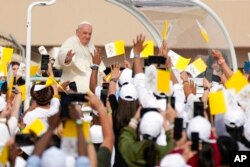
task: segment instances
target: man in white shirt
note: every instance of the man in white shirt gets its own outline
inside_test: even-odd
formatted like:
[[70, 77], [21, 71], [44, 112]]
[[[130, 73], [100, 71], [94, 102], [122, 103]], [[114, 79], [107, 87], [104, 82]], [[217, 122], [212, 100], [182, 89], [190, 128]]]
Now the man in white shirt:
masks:
[[76, 34], [68, 39], [62, 44], [57, 60], [56, 60], [58, 65], [63, 71], [61, 79], [63, 81], [71, 80], [69, 81], [75, 81], [77, 86], [78, 92], [87, 92], [89, 89], [89, 82], [91, 73], [91, 69], [95, 70], [99, 70], [98, 75], [98, 82], [101, 84], [104, 75], [103, 71], [105, 70], [105, 66], [102, 61], [99, 66], [92, 63], [92, 57], [95, 54], [99, 54], [101, 53], [96, 51], [95, 53], [94, 53], [95, 49], [94, 45], [90, 42], [92, 34], [92, 25], [88, 22], [81, 22], [78, 26], [77, 31], [76, 29]]

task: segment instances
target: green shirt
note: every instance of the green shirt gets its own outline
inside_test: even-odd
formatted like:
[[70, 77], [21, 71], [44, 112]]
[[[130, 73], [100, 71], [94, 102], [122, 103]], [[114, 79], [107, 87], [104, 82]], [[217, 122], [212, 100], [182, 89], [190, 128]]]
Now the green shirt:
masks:
[[[145, 166], [146, 162], [143, 155], [144, 151], [147, 146], [148, 141], [146, 140], [138, 141], [136, 135], [137, 137], [136, 131], [132, 128], [128, 126], [124, 128], [123, 127], [122, 132], [119, 138], [119, 149], [124, 159], [129, 167], [138, 167]], [[167, 146], [161, 146], [156, 144], [156, 149], [158, 152], [158, 154], [156, 156], [157, 161], [159, 161], [168, 153], [174, 148], [174, 142], [170, 137], [171, 130], [166, 132], [167, 138]]]

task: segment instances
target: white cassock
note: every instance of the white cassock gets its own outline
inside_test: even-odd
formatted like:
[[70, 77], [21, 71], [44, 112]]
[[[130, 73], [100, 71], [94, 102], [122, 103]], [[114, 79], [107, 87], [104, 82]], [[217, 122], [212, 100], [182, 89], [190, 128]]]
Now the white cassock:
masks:
[[[92, 60], [91, 53], [93, 54], [95, 48], [93, 44], [91, 43], [87, 45], [89, 46], [83, 46], [80, 41], [78, 37], [75, 35], [65, 41], [60, 48], [58, 56], [56, 60], [56, 65], [57, 63], [58, 68], [62, 69], [63, 71], [61, 78], [62, 83], [63, 82], [69, 80], [70, 82], [75, 81], [77, 86], [78, 92], [86, 93], [89, 89], [89, 86], [90, 78], [92, 70], [91, 70], [90, 66], [93, 65]], [[105, 66], [103, 62], [102, 61], [99, 67], [98, 78], [98, 85], [101, 85], [104, 75], [103, 71], [105, 70]], [[75, 54], [73, 58], [71, 63], [66, 65], [65, 60], [67, 53], [70, 49], [71, 50], [76, 53]]]

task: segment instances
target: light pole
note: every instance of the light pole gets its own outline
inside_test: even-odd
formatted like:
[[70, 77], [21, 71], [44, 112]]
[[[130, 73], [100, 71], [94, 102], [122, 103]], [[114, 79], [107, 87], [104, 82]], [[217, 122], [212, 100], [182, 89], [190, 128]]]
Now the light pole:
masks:
[[29, 103], [30, 85], [30, 70], [31, 52], [31, 25], [32, 11], [33, 7], [38, 6], [48, 6], [53, 4], [57, 1], [55, 0], [52, 0], [48, 1], [40, 1], [31, 3], [28, 8], [27, 12], [27, 16], [26, 31], [27, 32], [26, 37], [26, 81], [25, 79], [26, 87], [26, 94], [24, 106], [24, 110], [28, 109]]

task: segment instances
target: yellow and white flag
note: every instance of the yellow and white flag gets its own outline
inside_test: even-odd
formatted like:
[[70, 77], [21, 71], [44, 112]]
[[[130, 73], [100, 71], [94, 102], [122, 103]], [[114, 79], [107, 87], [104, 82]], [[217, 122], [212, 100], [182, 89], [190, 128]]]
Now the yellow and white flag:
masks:
[[225, 85], [227, 89], [232, 88], [233, 88], [236, 90], [236, 94], [237, 93], [243, 89], [244, 87], [248, 85], [248, 81], [247, 80], [242, 73], [239, 70], [231, 76], [227, 81]]
[[119, 41], [112, 42], [107, 44], [105, 44], [105, 49], [107, 57], [107, 58], [114, 57], [119, 55], [123, 55], [125, 52], [125, 44], [123, 40], [119, 40]]
[[208, 34], [206, 30], [200, 23], [197, 19], [196, 21], [198, 26], [201, 34], [206, 43], [209, 43], [209, 38]]
[[145, 41], [143, 44], [143, 46], [147, 45], [146, 46], [142, 52], [141, 51], [140, 57], [144, 58], [148, 58], [146, 57], [154, 55], [154, 41], [150, 40], [149, 41]]
[[191, 59], [186, 59], [188, 58], [183, 57], [180, 55], [171, 50], [168, 52], [168, 56], [170, 57], [173, 67], [181, 71], [185, 70], [189, 63]]
[[22, 130], [22, 133], [26, 134], [30, 134], [31, 132], [35, 134], [37, 136], [41, 136], [45, 131], [46, 133], [46, 129], [47, 129], [45, 124], [44, 123], [41, 119], [38, 118], [36, 119], [28, 125]]
[[195, 78], [196, 77], [200, 74], [204, 72], [206, 70], [207, 66], [204, 61], [200, 58], [198, 58], [198, 59], [194, 61], [194, 62], [187, 66], [186, 70], [184, 70], [188, 72], [192, 75], [191, 76]]

